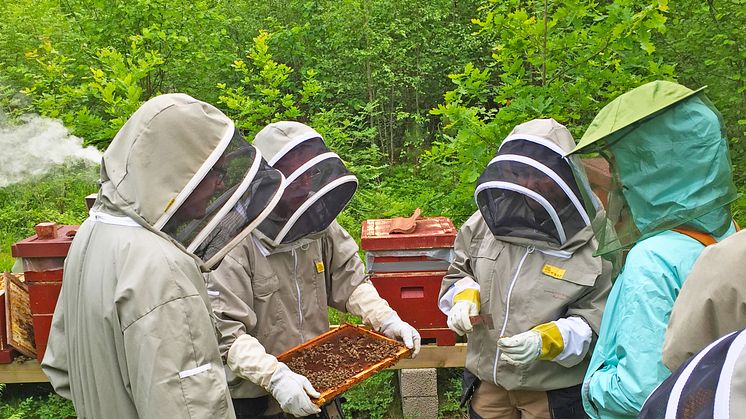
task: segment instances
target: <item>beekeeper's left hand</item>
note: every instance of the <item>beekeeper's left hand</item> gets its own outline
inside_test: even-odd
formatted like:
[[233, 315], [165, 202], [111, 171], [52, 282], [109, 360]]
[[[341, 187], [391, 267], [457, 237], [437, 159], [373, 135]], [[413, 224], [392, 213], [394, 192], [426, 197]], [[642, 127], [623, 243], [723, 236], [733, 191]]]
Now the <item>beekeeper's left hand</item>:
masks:
[[408, 348], [413, 349], [412, 358], [416, 357], [420, 350], [420, 346], [421, 338], [419, 332], [413, 327], [400, 319], [398, 315], [394, 313], [386, 320], [381, 325], [380, 332], [389, 338], [401, 340]]
[[528, 364], [537, 360], [541, 353], [541, 346], [542, 342], [540, 334], [535, 331], [531, 330], [510, 337], [506, 337], [498, 339], [498, 347], [501, 352], [500, 359], [510, 364], [519, 366]]

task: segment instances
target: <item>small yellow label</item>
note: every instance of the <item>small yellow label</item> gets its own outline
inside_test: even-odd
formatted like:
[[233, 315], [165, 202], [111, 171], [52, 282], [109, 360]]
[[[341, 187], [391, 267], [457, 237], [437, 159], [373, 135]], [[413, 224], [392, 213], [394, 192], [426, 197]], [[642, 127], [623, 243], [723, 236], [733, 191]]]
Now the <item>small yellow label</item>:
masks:
[[175, 198], [171, 198], [168, 202], [164, 210], [164, 212], [167, 212], [170, 207], [172, 206], [175, 201]]
[[323, 261], [315, 261], [315, 266], [317, 273], [321, 273], [325, 271], [325, 267]]
[[566, 271], [565, 269], [561, 269], [561, 268], [545, 264], [542, 269], [542, 273], [549, 276], [557, 279], [561, 279], [563, 278]]

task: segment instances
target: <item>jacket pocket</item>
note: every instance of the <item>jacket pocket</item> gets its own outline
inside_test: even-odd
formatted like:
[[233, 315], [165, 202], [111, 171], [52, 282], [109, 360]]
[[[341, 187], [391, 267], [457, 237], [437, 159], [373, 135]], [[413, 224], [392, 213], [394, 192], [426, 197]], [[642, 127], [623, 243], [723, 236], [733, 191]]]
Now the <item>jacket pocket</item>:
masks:
[[[497, 260], [505, 246], [504, 244], [493, 239], [484, 239], [481, 243], [475, 250], [472, 257], [472, 267], [475, 279], [480, 285], [480, 299], [483, 312], [491, 312], [490, 302], [495, 285], [492, 283], [497, 276], [498, 263]], [[499, 299], [499, 295], [495, 297]]]
[[253, 281], [254, 302], [253, 307], [257, 320], [256, 326], [251, 333], [264, 344], [263, 338], [275, 332], [280, 328], [284, 327], [285, 323], [283, 317], [283, 303], [280, 288], [280, 283], [276, 274], [271, 274], [267, 276], [257, 276]]
[[179, 372], [179, 376], [182, 392], [186, 401], [186, 408], [191, 418], [224, 417], [228, 417], [228, 402], [229, 398], [225, 391], [226, 387], [225, 382], [221, 377], [224, 373], [223, 369], [218, 367], [211, 363], [208, 363], [201, 366], [188, 370]]
[[257, 275], [253, 282], [253, 286], [254, 296], [258, 298], [265, 297], [278, 291], [280, 287], [279, 279], [276, 274], [272, 274], [265, 276], [261, 276]]

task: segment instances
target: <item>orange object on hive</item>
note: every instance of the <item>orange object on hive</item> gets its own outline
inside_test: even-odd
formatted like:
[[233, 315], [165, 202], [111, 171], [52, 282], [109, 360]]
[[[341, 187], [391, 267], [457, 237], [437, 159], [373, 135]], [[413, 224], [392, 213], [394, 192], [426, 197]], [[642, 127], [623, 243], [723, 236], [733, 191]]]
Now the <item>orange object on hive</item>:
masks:
[[354, 385], [363, 381], [379, 371], [392, 365], [402, 358], [411, 354], [412, 350], [407, 348], [401, 343], [380, 334], [361, 327], [349, 324], [344, 325], [316, 337], [279, 355], [277, 359], [285, 364], [296, 373], [306, 376], [317, 391], [322, 395], [317, 399], [311, 399], [316, 405], [322, 406]]

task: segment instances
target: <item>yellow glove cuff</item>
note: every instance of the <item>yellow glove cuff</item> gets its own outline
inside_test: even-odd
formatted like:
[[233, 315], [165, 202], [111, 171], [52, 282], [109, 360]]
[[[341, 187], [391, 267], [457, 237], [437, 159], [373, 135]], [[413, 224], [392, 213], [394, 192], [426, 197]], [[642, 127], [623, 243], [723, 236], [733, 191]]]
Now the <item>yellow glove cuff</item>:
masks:
[[476, 289], [468, 288], [454, 295], [453, 300], [454, 305], [460, 301], [468, 301], [474, 303], [476, 306], [478, 312], [480, 309], [480, 292]]
[[562, 353], [564, 349], [564, 342], [560, 330], [554, 322], [549, 322], [537, 326], [531, 329], [532, 330], [538, 332], [541, 338], [541, 351], [539, 359], [544, 360], [552, 360]]

